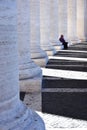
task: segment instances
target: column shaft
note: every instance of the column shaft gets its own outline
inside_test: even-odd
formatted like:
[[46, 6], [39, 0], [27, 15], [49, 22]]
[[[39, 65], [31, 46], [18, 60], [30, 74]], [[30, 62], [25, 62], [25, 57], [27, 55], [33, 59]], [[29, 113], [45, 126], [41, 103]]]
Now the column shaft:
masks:
[[41, 0], [40, 3], [40, 27], [41, 41], [41, 45], [42, 49], [46, 51], [48, 55], [52, 55], [56, 53], [56, 51], [52, 45], [51, 46], [50, 39], [50, 11], [49, 13], [50, 9], [50, 1], [48, 0]]
[[37, 91], [41, 89], [42, 75], [41, 68], [38, 66], [31, 60], [30, 55], [30, 26], [29, 22], [30, 24], [29, 18], [30, 20], [29, 7], [29, 0], [24, 1], [18, 0], [18, 38], [19, 54], [19, 69], [20, 69], [19, 73], [20, 83], [20, 87], [21, 91], [30, 91], [28, 92], [33, 91]]
[[31, 50], [30, 48], [31, 56], [31, 57], [35, 62], [36, 63], [41, 66], [45, 66], [48, 60], [48, 58], [46, 52], [41, 49], [40, 44], [40, 0], [35, 1], [35, 0], [30, 1], [32, 0], [28, 1], [30, 2], [30, 46]]
[[76, 7], [76, 3], [77, 5], [76, 0], [68, 0], [68, 37], [71, 42], [74, 43], [78, 42], [77, 34], [77, 30], [76, 21], [77, 20], [76, 17], [76, 11], [77, 13]]
[[39, 116], [34, 112], [29, 109], [23, 104], [22, 103], [19, 98], [19, 88], [18, 84], [19, 78], [18, 58], [18, 54], [17, 35], [17, 5], [16, 0], [2, 0], [4, 1], [0, 1], [0, 130], [35, 130], [33, 129], [40, 130], [44, 130], [44, 126], [43, 122]]
[[59, 32], [59, 37], [62, 33], [67, 41], [67, 38], [68, 40], [67, 35], [68, 31], [67, 33], [68, 29], [67, 31], [67, 0], [58, 0], [58, 26], [59, 30], [58, 28]]
[[85, 39], [87, 42], [87, 0], [85, 0], [84, 3], [85, 7], [84, 5], [85, 13], [85, 18], [84, 23], [85, 21], [84, 26]]
[[84, 18], [85, 20], [84, 16], [85, 18], [85, 13], [84, 12], [85, 8], [83, 7], [85, 7], [84, 0], [77, 0], [77, 35], [79, 39], [83, 41], [84, 40], [85, 40], [84, 27]]
[[50, 0], [50, 42], [54, 47], [56, 50], [62, 49], [61, 48], [61, 42], [60, 44], [58, 37], [59, 39], [58, 28], [58, 1], [56, 0]]

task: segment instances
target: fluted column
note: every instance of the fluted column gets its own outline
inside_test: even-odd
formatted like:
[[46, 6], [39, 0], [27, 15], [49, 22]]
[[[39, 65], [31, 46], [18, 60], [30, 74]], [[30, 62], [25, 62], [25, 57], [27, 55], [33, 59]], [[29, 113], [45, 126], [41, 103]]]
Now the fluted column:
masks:
[[48, 59], [47, 55], [45, 51], [41, 49], [40, 44], [40, 0], [35, 0], [37, 1], [33, 0], [29, 0], [30, 4], [30, 43], [31, 45], [30, 46], [31, 50], [30, 48], [31, 56], [31, 57], [35, 62], [36, 63], [41, 66], [45, 66], [48, 60]]
[[83, 41], [84, 40], [85, 40], [84, 26], [85, 13], [83, 12], [85, 12], [85, 8], [83, 7], [85, 7], [84, 0], [77, 0], [77, 35], [79, 39]]
[[74, 43], [78, 42], [77, 34], [77, 30], [76, 19], [77, 21], [76, 16], [76, 12], [77, 12], [76, 8], [76, 4], [77, 4], [76, 0], [68, 0], [68, 37], [71, 42]]
[[17, 9], [16, 0], [2, 0], [4, 1], [0, 1], [0, 130], [40, 130], [44, 130], [44, 125], [40, 117], [34, 112], [29, 109], [23, 104], [22, 103], [19, 98], [19, 88], [18, 84], [19, 78], [18, 59], [18, 55], [17, 50], [18, 52], [17, 39], [17, 23], [16, 19], [17, 13]]
[[40, 27], [41, 41], [41, 45], [42, 49], [46, 51], [48, 55], [52, 55], [56, 53], [56, 51], [52, 45], [51, 46], [50, 39], [50, 0], [41, 0], [40, 3]]
[[54, 47], [57, 51], [58, 50], [61, 49], [61, 45], [62, 47], [61, 42], [60, 44], [58, 37], [59, 39], [59, 35], [58, 32], [59, 34], [58, 29], [58, 0], [50, 0], [50, 42]]
[[62, 33], [63, 34], [65, 39], [66, 39], [67, 42], [68, 39], [68, 31], [67, 22], [68, 24], [67, 20], [68, 22], [67, 17], [67, 0], [58, 0], [58, 23], [59, 33], [59, 37]]
[[29, 18], [30, 20], [29, 13], [29, 0], [24, 1], [22, 0], [18, 0], [18, 38], [19, 54], [19, 67], [20, 71], [19, 71], [20, 87], [21, 91], [25, 91], [29, 92], [27, 91], [37, 91], [41, 89], [41, 84], [42, 78], [41, 74], [42, 76], [41, 68], [38, 66], [31, 60], [30, 55], [30, 33]]

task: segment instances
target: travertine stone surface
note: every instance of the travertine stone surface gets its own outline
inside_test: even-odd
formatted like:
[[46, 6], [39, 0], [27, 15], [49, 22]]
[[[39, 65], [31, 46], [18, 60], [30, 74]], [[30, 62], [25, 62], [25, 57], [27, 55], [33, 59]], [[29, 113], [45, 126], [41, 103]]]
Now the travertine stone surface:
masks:
[[85, 5], [84, 0], [77, 0], [77, 5], [76, 3], [77, 7], [77, 35], [80, 40], [85, 40], [84, 27], [84, 22], [85, 12], [84, 14], [85, 7], [84, 9]]
[[62, 33], [67, 41], [68, 38], [67, 37], [68, 32], [67, 27], [67, 0], [58, 0], [58, 23], [59, 33], [59, 37]]
[[85, 38], [86, 42], [87, 40], [87, 0], [84, 0], [84, 4], [85, 6], [84, 7], [86, 16], [85, 14], [84, 28]]
[[19, 96], [19, 85], [18, 87], [19, 78], [18, 59], [18, 55], [17, 50], [18, 52], [17, 39], [17, 16], [17, 1], [15, 0], [1, 0], [0, 3], [0, 130], [40, 130], [44, 130], [44, 124], [40, 117], [33, 111], [32, 111], [29, 109], [20, 101]]
[[76, 16], [77, 16], [76, 13], [77, 12], [76, 7], [76, 0], [68, 0], [67, 2], [68, 6], [67, 4], [68, 12], [68, 37], [71, 42], [74, 43], [78, 42], [77, 34], [77, 30], [76, 19], [77, 21]]
[[[30, 31], [29, 18], [30, 20], [29, 13], [29, 0], [24, 1], [18, 0], [18, 38], [19, 54], [19, 67], [20, 71], [19, 71], [20, 87], [21, 91], [26, 91], [26, 92], [30, 90], [34, 91], [34, 87], [33, 87], [35, 84], [35, 91], [38, 90], [37, 91], [41, 89], [41, 84], [42, 78], [41, 74], [42, 74], [41, 68], [38, 66], [31, 60], [30, 55]], [[37, 83], [36, 81], [37, 78]], [[37, 85], [37, 88], [36, 87]]]
[[54, 47], [57, 51], [58, 50], [61, 49], [61, 45], [59, 41], [58, 27], [58, 1], [56, 0], [50, 0], [50, 42]]
[[54, 55], [56, 51], [52, 45], [51, 46], [50, 39], [50, 0], [41, 0], [40, 3], [40, 32], [41, 36], [40, 34], [41, 38], [41, 42], [40, 40], [41, 44], [42, 49], [46, 51], [48, 55]]
[[48, 57], [45, 51], [41, 49], [40, 44], [40, 0], [35, 0], [37, 1], [33, 0], [31, 0], [33, 1], [29, 0], [30, 6], [30, 49], [31, 47], [30, 51], [31, 53], [31, 57], [35, 62], [35, 63], [43, 67], [45, 66], [48, 60]]

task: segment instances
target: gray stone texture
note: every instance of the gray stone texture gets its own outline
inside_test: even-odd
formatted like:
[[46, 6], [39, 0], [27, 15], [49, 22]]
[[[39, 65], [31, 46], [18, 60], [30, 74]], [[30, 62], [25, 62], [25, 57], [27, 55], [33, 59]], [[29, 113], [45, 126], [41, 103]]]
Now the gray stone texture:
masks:
[[67, 41], [68, 37], [68, 31], [67, 28], [68, 30], [67, 17], [68, 19], [67, 14], [67, 10], [68, 12], [67, 7], [67, 0], [58, 0], [58, 6], [59, 4], [58, 9], [58, 25], [59, 37], [62, 33]]
[[77, 43], [79, 41], [77, 37], [77, 20], [76, 22], [77, 18], [77, 16], [76, 18], [77, 14], [76, 11], [77, 13], [76, 6], [76, 0], [68, 0], [67, 2], [68, 14], [67, 12], [68, 17], [67, 15], [68, 19], [67, 17], [68, 21], [68, 36], [69, 40], [73, 43]]
[[39, 66], [34, 63], [31, 59], [30, 52], [30, 27], [29, 22], [30, 24], [29, 18], [30, 20], [29, 14], [26, 13], [29, 12], [29, 0], [26, 1], [26, 2], [19, 0], [18, 1], [18, 38], [19, 54], [19, 67], [20, 71], [19, 71], [20, 87], [21, 91], [37, 91], [41, 89], [42, 72]]
[[48, 59], [47, 55], [45, 51], [41, 49], [40, 44], [40, 0], [35, 1], [35, 0], [30, 1], [32, 0], [29, 1], [30, 5], [30, 11], [29, 9], [30, 13], [30, 49], [32, 61], [33, 59], [37, 65], [38, 64], [40, 66], [44, 67], [46, 64], [48, 60]]
[[62, 45], [61, 44], [59, 40], [58, 27], [58, 1], [56, 0], [50, 0], [50, 43], [53, 45], [56, 50], [56, 51], [60, 50]]
[[56, 51], [52, 45], [51, 46], [50, 39], [50, 0], [45, 1], [47, 0], [41, 0], [40, 3], [40, 28], [41, 40], [40, 38], [41, 47], [44, 51], [45, 50], [48, 56], [50, 55], [54, 55], [56, 52]]
[[17, 36], [17, 1], [15, 0], [2, 0], [4, 1], [0, 1], [0, 41], [0, 130], [40, 130], [44, 130], [44, 124], [41, 118], [33, 111], [32, 111], [25, 106], [19, 99], [19, 84], [18, 86], [19, 78], [18, 57], [18, 53]]
[[84, 24], [85, 12], [84, 14], [85, 10], [85, 7], [84, 9], [85, 5], [85, 0], [77, 0], [77, 5], [76, 3], [77, 7], [77, 36], [80, 40], [84, 41], [82, 40], [85, 40], [84, 27], [85, 27]]

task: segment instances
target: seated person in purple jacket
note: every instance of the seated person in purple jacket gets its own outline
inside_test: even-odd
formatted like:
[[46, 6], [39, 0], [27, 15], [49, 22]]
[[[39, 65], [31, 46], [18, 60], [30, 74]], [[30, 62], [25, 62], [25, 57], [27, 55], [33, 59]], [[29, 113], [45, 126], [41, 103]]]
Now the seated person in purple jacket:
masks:
[[59, 39], [59, 40], [63, 45], [65, 50], [66, 49], [68, 48], [67, 44], [69, 43], [67, 42], [66, 42], [63, 35], [61, 35]]

